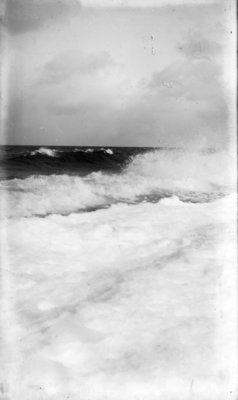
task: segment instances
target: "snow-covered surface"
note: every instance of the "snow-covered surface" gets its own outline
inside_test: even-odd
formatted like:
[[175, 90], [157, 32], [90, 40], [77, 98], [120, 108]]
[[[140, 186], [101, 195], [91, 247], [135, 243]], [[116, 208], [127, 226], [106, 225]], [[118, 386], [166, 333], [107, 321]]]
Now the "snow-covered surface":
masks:
[[143, 203], [134, 205], [116, 204], [107, 209], [90, 213], [72, 214], [68, 216], [52, 215], [45, 217], [10, 218], [2, 223], [2, 237], [4, 242], [2, 282], [1, 381], [2, 399], [46, 400], [217, 400], [236, 399], [236, 224], [236, 197], [231, 195], [210, 203], [194, 204], [180, 202], [176, 197], [162, 200], [157, 204]]

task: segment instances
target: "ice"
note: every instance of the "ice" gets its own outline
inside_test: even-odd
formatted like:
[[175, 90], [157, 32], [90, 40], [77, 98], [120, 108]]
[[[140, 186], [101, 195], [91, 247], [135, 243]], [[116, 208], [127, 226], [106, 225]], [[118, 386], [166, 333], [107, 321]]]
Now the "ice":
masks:
[[2, 366], [2, 392], [6, 399], [36, 400], [41, 399], [106, 400], [220, 400], [236, 398], [236, 271], [236, 231], [235, 227], [236, 197], [231, 195], [211, 203], [197, 204], [182, 203], [177, 197], [165, 199], [158, 203], [142, 203], [134, 205], [116, 204], [107, 209], [91, 213], [71, 214], [67, 216], [51, 215], [46, 217], [12, 218], [5, 222], [7, 245], [3, 274], [4, 281], [9, 283], [4, 295], [3, 333], [1, 343], [3, 349]]

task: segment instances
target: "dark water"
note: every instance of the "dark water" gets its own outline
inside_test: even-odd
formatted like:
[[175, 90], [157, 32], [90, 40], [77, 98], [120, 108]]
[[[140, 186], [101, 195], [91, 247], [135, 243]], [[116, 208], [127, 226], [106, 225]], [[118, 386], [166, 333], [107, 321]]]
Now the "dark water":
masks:
[[139, 154], [154, 150], [153, 148], [119, 147], [89, 147], [49, 146], [45, 147], [41, 146], [0, 146], [0, 155], [1, 179], [11, 179], [15, 178], [22, 179], [32, 175], [37, 175], [66, 174], [71, 175], [84, 176], [90, 173], [100, 171], [114, 173], [121, 172], [124, 167], [130, 162], [131, 158]]

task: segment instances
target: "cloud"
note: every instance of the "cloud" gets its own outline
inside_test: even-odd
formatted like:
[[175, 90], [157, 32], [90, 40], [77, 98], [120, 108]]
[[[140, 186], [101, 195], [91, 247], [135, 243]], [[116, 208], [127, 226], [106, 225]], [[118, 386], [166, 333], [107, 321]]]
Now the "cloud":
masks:
[[129, 8], [140, 7], [144, 8], [151, 7], [158, 7], [170, 5], [174, 6], [175, 5], [184, 5], [207, 4], [211, 4], [215, 3], [216, 0], [158, 0], [103, 0], [82, 0], [82, 5], [84, 6], [95, 7], [106, 7], [113, 8], [124, 7]]
[[222, 82], [222, 77], [221, 72], [217, 65], [204, 59], [199, 60], [190, 60], [177, 62], [172, 64], [159, 73], [153, 74], [147, 86], [145, 93], [138, 99], [120, 115], [118, 123], [122, 137], [121, 140], [126, 140], [132, 143], [135, 138], [136, 131], [136, 141], [141, 145], [156, 143], [159, 137], [163, 144], [185, 145], [199, 145], [199, 143], [204, 143], [204, 137], [208, 146], [220, 145], [226, 141], [227, 137], [226, 133], [227, 129], [228, 112], [228, 108]]
[[[70, 122], [71, 130], [76, 134], [81, 129], [81, 140], [100, 145], [104, 142], [113, 145], [130, 145], [153, 146], [157, 144], [180, 146], [195, 146], [205, 142], [207, 146], [221, 145], [227, 141], [226, 131], [228, 111], [221, 78], [221, 72], [216, 64], [205, 59], [185, 60], [171, 64], [162, 71], [154, 74], [139, 95], [128, 98], [124, 105], [105, 102], [93, 102], [91, 98], [86, 103], [84, 96], [81, 100], [59, 99], [59, 103], [49, 107], [49, 115], [55, 115], [60, 122], [66, 128]], [[95, 133], [101, 132], [99, 136]]]
[[221, 85], [219, 81], [221, 74], [220, 68], [216, 64], [205, 59], [198, 60], [192, 60], [180, 61], [169, 66], [161, 72], [153, 75], [148, 85], [148, 89], [153, 92], [155, 91], [165, 98], [171, 97], [180, 99], [183, 98], [192, 101], [197, 101], [207, 99], [214, 100], [221, 95]]
[[42, 73], [39, 83], [40, 84], [54, 85], [62, 83], [76, 75], [80, 76], [83, 75], [91, 75], [96, 73], [114, 64], [112, 59], [108, 52], [101, 52], [93, 54], [86, 54], [80, 51], [74, 52], [65, 52], [58, 55], [46, 64]]
[[[24, 33], [28, 30], [29, 34], [11, 38], [15, 54], [10, 83], [12, 90], [12, 107], [9, 107], [10, 119], [14, 127], [16, 142], [26, 135], [25, 143], [38, 143], [39, 139], [46, 144], [53, 144], [56, 137], [60, 144], [101, 144], [153, 146], [157, 144], [181, 146], [199, 142], [205, 135], [208, 145], [224, 143], [227, 139], [227, 123], [228, 107], [223, 88], [221, 71], [224, 66], [222, 56], [225, 33], [218, 26], [221, 11], [217, 7], [185, 6], [143, 10], [84, 10], [75, 18], [68, 19], [69, 11], [73, 15], [73, 0], [65, 0], [58, 5], [56, 0], [8, 0], [10, 5], [14, 3], [16, 8], [11, 10], [11, 33]], [[146, 34], [150, 41], [150, 34], [158, 41], [158, 50], [154, 56], [145, 52], [143, 39]], [[49, 23], [50, 29], [36, 31]], [[49, 11], [51, 6], [54, 18], [52, 22]], [[43, 136], [42, 125], [46, 128], [47, 135]], [[35, 30], [36, 34], [31, 38], [31, 30]], [[114, 0], [107, 0], [114, 5]], [[23, 11], [18, 10], [23, 5]], [[41, 13], [41, 19], [36, 18]], [[21, 92], [25, 98], [20, 97]], [[96, 9], [98, 4], [95, 0]]]
[[6, 5], [6, 9], [4, 21], [6, 26], [10, 33], [15, 34], [21, 34], [30, 31], [38, 29], [48, 24], [52, 24], [53, 21], [63, 18], [70, 13], [76, 13], [80, 8], [80, 2], [76, 0], [7, 0]]
[[194, 59], [208, 59], [221, 53], [223, 46], [219, 43], [208, 39], [202, 36], [202, 35], [195, 31], [190, 30], [186, 39], [178, 44], [178, 48], [187, 58]]
[[99, 114], [103, 109], [101, 105], [95, 103], [95, 104], [76, 103], [74, 104], [65, 104], [53, 105], [49, 107], [49, 111], [59, 116], [74, 116], [83, 117], [85, 118], [90, 117], [91, 119], [92, 114]]

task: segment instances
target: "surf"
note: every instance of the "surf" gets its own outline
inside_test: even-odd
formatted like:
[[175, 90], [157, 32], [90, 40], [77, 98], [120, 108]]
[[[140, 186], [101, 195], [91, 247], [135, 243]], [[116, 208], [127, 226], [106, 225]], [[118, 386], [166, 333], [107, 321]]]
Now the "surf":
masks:
[[[180, 201], [196, 203], [201, 203], [213, 201], [235, 191], [235, 183], [232, 158], [224, 152], [189, 152], [178, 149], [165, 149], [161, 150], [152, 150], [131, 156], [120, 166], [119, 170], [108, 172], [103, 168], [81, 176], [75, 172], [74, 174], [67, 174], [31, 175], [24, 179], [16, 179], [1, 181], [1, 190], [7, 194], [8, 204], [7, 216], [13, 217], [46, 216], [50, 214], [58, 214], [67, 215], [71, 213], [84, 212], [106, 208], [118, 203], [137, 204], [142, 202], [155, 203], [161, 201], [161, 199], [176, 196]], [[84, 154], [88, 157], [88, 153], [85, 148]], [[105, 157], [113, 157], [110, 153]]]

